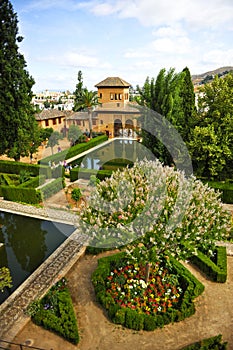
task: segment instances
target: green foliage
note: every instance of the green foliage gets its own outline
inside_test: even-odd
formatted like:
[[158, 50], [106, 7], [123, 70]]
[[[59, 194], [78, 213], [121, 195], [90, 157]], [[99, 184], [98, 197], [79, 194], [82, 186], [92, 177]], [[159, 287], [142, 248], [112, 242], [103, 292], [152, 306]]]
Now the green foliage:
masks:
[[43, 200], [45, 200], [49, 198], [53, 195], [62, 190], [63, 188], [63, 178], [59, 177], [61, 178], [57, 178], [51, 182], [41, 188], [40, 190], [42, 197]]
[[73, 188], [71, 194], [71, 198], [77, 202], [81, 199], [82, 195], [82, 193], [80, 188]]
[[198, 250], [197, 255], [193, 255], [190, 260], [196, 265], [213, 280], [213, 281], [222, 283], [226, 282], [227, 276], [227, 260], [226, 247], [222, 247], [218, 246], [220, 247], [216, 247], [216, 251], [214, 253], [216, 256], [216, 263], [209, 257], [207, 256], [202, 252]]
[[21, 156], [28, 156], [30, 152], [31, 146], [37, 136], [38, 130], [38, 125], [34, 116], [34, 109], [31, 103], [33, 94], [32, 89], [34, 81], [26, 69], [26, 62], [23, 55], [19, 51], [18, 44], [24, 39], [18, 33], [18, 23], [17, 14], [14, 12], [12, 4], [7, 0], [2, 0], [0, 7], [0, 16], [1, 20], [0, 25], [0, 62], [1, 68], [0, 91], [0, 137], [1, 141], [0, 150], [0, 154], [7, 154], [8, 157], [19, 160]]
[[69, 149], [55, 154], [45, 158], [39, 161], [40, 164], [44, 164], [48, 165], [49, 162], [53, 163], [53, 162], [57, 164], [59, 161], [63, 161], [74, 157], [92, 148], [105, 141], [107, 141], [108, 137], [106, 135], [102, 135], [90, 140], [90, 141], [82, 143], [83, 144], [78, 144], [69, 148]]
[[203, 292], [204, 286], [180, 263], [172, 257], [170, 255], [170, 265], [173, 273], [179, 276], [180, 282], [182, 286], [183, 292], [182, 298], [177, 308], [171, 308], [162, 314], [150, 315], [125, 307], [120, 309], [119, 304], [115, 303], [114, 299], [109, 297], [109, 293], [107, 291], [107, 279], [111, 271], [118, 265], [123, 267], [127, 260], [124, 252], [122, 252], [117, 254], [99, 259], [97, 268], [92, 275], [92, 283], [93, 283], [97, 299], [107, 310], [110, 318], [114, 323], [120, 324], [126, 327], [137, 330], [145, 329], [146, 330], [151, 331], [157, 328], [160, 328], [171, 322], [176, 322], [192, 315], [195, 311], [193, 300]]
[[99, 182], [100, 184], [100, 180], [95, 176], [97, 175], [92, 175], [90, 176], [89, 185], [92, 186], [96, 186]]
[[228, 182], [222, 182], [212, 181], [208, 181], [208, 185], [212, 188], [216, 189], [214, 190], [219, 190], [221, 194], [221, 198], [223, 202], [229, 204], [233, 204], [233, 184]]
[[21, 188], [36, 188], [40, 186], [45, 183], [46, 178], [45, 175], [38, 175], [40, 176], [32, 177], [28, 180], [29, 181], [24, 182], [18, 186]]
[[30, 178], [30, 173], [26, 170], [21, 170], [19, 176], [19, 180], [20, 184], [22, 184], [29, 180]]
[[199, 115], [197, 120], [197, 124], [193, 131], [191, 139], [188, 146], [193, 162], [194, 170], [198, 176], [204, 176], [210, 179], [216, 179], [221, 180], [228, 177], [232, 179], [233, 149], [233, 120], [232, 116], [233, 104], [233, 74], [229, 73], [223, 78], [219, 78], [216, 75], [214, 79], [210, 84], [205, 84], [203, 88], [200, 91], [200, 95], [198, 101], [199, 111]]
[[80, 100], [84, 89], [83, 85], [83, 81], [82, 72], [80, 69], [78, 72], [78, 83], [76, 84], [76, 88], [74, 92], [74, 106], [73, 110], [78, 112], [79, 111], [83, 109], [80, 105]]
[[78, 126], [73, 124], [69, 127], [68, 134], [68, 139], [72, 144], [73, 146], [79, 138], [81, 135], [82, 137], [82, 132]]
[[222, 336], [220, 333], [220, 335], [209, 338], [204, 339], [186, 347], [182, 348], [182, 350], [226, 350], [227, 348], [227, 342], [222, 343]]
[[49, 139], [53, 132], [53, 128], [41, 128], [40, 131], [40, 138], [41, 142], [43, 141], [47, 141], [45, 140]]
[[67, 286], [67, 282], [65, 278], [56, 283], [49, 291], [40, 301], [36, 301], [29, 305], [27, 312], [27, 314], [31, 316], [33, 321], [38, 325], [39, 325], [58, 334], [70, 342], [76, 344], [79, 342], [79, 336], [76, 317], [74, 311], [71, 297]]
[[52, 154], [53, 154], [53, 150], [54, 146], [59, 145], [59, 140], [61, 140], [63, 138], [61, 134], [57, 131], [53, 131], [53, 132], [50, 136], [47, 143], [46, 147], [51, 147]]
[[[159, 160], [166, 164], [171, 165], [173, 161], [168, 151], [162, 142], [155, 135], [163, 134], [161, 128], [161, 124], [158, 124], [158, 120], [162, 117], [158, 118], [158, 114], [165, 117], [178, 131], [186, 143], [189, 140], [191, 131], [194, 125], [196, 114], [194, 90], [189, 69], [186, 67], [182, 72], [177, 74], [172, 67], [167, 73], [165, 69], [161, 69], [156, 79], [147, 77], [147, 78], [142, 89], [137, 86], [139, 96], [136, 101], [141, 105], [144, 106], [157, 113], [147, 113], [143, 110], [141, 119], [142, 125], [142, 132], [143, 144], [152, 151]], [[172, 142], [175, 143], [176, 136]]]
[[41, 202], [41, 199], [40, 192], [35, 190], [34, 188], [25, 188], [12, 186], [0, 186], [0, 193], [6, 200], [18, 202], [33, 204], [37, 204]]
[[19, 175], [21, 171], [25, 171], [29, 173], [33, 176], [38, 176], [39, 174], [47, 176], [45, 177], [47, 178], [51, 178], [51, 169], [47, 166], [44, 165], [30, 164], [19, 162], [0, 160], [0, 172], [2, 173], [13, 174], [17, 174]]
[[5, 288], [11, 288], [12, 286], [12, 278], [10, 272], [10, 270], [6, 267], [1, 267], [0, 270], [0, 291], [3, 292]]
[[[158, 161], [136, 161], [133, 167], [113, 172], [111, 177], [106, 179], [93, 189], [91, 193], [91, 206], [87, 203], [85, 207], [79, 214], [81, 227], [90, 238], [89, 244], [98, 247], [113, 247], [128, 245], [129, 256], [137, 261], [152, 262], [168, 252], [173, 253], [175, 257], [184, 260], [191, 256], [195, 248], [202, 247], [207, 251], [215, 247], [215, 242], [220, 241], [229, 237], [231, 230], [230, 214], [224, 210], [218, 195], [215, 191], [194, 178], [190, 180], [181, 172], [171, 167], [165, 167]], [[183, 249], [184, 242], [190, 242], [190, 249]], [[170, 230], [172, 219], [177, 225]], [[112, 209], [105, 210], [105, 204]], [[182, 191], [179, 185], [182, 184]], [[95, 227], [93, 235], [93, 226]]]
[[89, 122], [89, 126], [90, 138], [92, 138], [92, 111], [95, 106], [99, 105], [97, 91], [88, 91], [88, 89], [87, 88], [83, 88], [76, 96], [75, 101], [75, 109], [78, 110], [84, 110], [86, 109], [88, 113]]
[[0, 175], [0, 185], [12, 186], [16, 186], [19, 185], [19, 176], [14, 174], [10, 174], [2, 173]]
[[72, 168], [70, 172], [70, 181], [73, 182], [77, 180], [79, 178], [87, 179], [90, 180], [90, 177], [94, 175], [100, 180], [104, 180], [106, 178], [111, 176], [112, 172], [111, 170], [98, 170], [97, 174], [95, 169], [76, 168]]
[[112, 159], [112, 160], [105, 163], [102, 168], [104, 169], [102, 170], [114, 170], [123, 168], [128, 166], [129, 167], [133, 166], [133, 162], [129, 160], [121, 158], [115, 158], [117, 159]]

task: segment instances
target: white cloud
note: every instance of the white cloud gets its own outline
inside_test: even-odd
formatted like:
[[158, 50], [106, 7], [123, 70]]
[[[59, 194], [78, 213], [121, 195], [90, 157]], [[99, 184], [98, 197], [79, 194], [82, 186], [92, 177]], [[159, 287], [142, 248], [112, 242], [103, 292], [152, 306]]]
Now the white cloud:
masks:
[[140, 0], [129, 0], [125, 1], [119, 0], [104, 0], [100, 3], [99, 1], [90, 1], [85, 2], [85, 6], [94, 14], [100, 16], [115, 14], [122, 18], [136, 18], [143, 26], [160, 26], [162, 25], [171, 24], [182, 21], [191, 26], [200, 28], [209, 27], [217, 27], [227, 23], [232, 27], [233, 13], [233, 2], [230, 0], [213, 0], [209, 1], [197, 0], [193, 1], [183, 0], [146, 0], [148, 1]]
[[226, 50], [211, 50], [206, 52], [203, 56], [203, 60], [204, 62], [208, 62], [216, 66], [220, 66], [218, 67], [225, 66], [232, 66], [233, 62], [233, 49], [230, 49]]

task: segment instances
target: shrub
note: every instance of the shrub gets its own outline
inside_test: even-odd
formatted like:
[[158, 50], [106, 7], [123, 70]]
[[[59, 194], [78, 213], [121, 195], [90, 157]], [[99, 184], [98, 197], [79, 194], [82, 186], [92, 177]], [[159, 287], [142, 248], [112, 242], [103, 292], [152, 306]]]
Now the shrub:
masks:
[[229, 204], [233, 204], [233, 184], [228, 182], [221, 182], [213, 181], [209, 181], [208, 184], [210, 187], [216, 189], [214, 190], [219, 190], [221, 194], [221, 198], [223, 202]]
[[64, 184], [63, 183], [63, 178], [59, 177], [61, 178], [58, 178], [49, 183], [40, 189], [40, 190], [43, 200], [45, 200], [49, 198], [53, 195], [57, 193], [58, 192], [63, 189]]
[[81, 189], [79, 188], [73, 188], [71, 194], [71, 198], [77, 202], [81, 199], [82, 195]]
[[131, 309], [126, 307], [122, 308], [109, 295], [106, 291], [107, 287], [106, 286], [107, 279], [112, 271], [118, 266], [121, 267], [126, 263], [126, 256], [124, 252], [111, 256], [99, 259], [97, 268], [92, 275], [92, 282], [94, 286], [97, 299], [108, 311], [108, 315], [113, 322], [136, 330], [144, 329], [148, 331], [163, 327], [166, 324], [171, 322], [183, 320], [183, 319], [192, 315], [195, 311], [193, 300], [195, 298], [203, 292], [204, 287], [185, 267], [172, 257], [170, 257], [170, 260], [172, 268], [172, 272], [178, 276], [184, 292], [181, 300], [178, 304], [177, 308], [168, 308], [167, 311], [160, 314], [151, 315]]
[[89, 185], [91, 186], [95, 186], [101, 181], [95, 176], [97, 175], [91, 175], [90, 178]]
[[193, 255], [191, 258], [192, 263], [199, 267], [201, 271], [202, 271], [208, 275], [213, 281], [222, 283], [226, 282], [227, 276], [227, 258], [226, 247], [216, 247], [216, 252], [215, 250], [216, 258], [216, 263], [209, 257], [202, 252], [198, 250], [197, 255]]
[[218, 335], [210, 338], [204, 339], [200, 341], [183, 348], [181, 349], [184, 350], [209, 350], [222, 350], [227, 349], [227, 343], [222, 343], [222, 335]]
[[40, 176], [32, 177], [28, 180], [29, 181], [24, 182], [17, 187], [21, 188], [36, 188], [45, 183], [46, 178], [45, 175], [38, 175]]
[[112, 171], [110, 170], [98, 170], [98, 172], [97, 173], [95, 169], [75, 168], [72, 168], [70, 172], [70, 181], [73, 182], [80, 178], [86, 179], [90, 180], [90, 177], [94, 175], [100, 180], [104, 180], [106, 177], [110, 177], [112, 173]]
[[61, 336], [70, 342], [76, 344], [79, 342], [79, 336], [76, 317], [74, 311], [71, 297], [69, 291], [67, 287], [67, 282], [64, 278], [53, 286], [45, 296], [39, 301], [35, 301], [28, 306], [27, 314], [31, 316], [34, 323], [54, 332]]
[[40, 192], [33, 188], [28, 188], [8, 186], [0, 186], [0, 193], [4, 198], [5, 199], [10, 201], [21, 202], [31, 204], [37, 204], [41, 202], [41, 197]]
[[45, 175], [47, 179], [48, 178], [51, 177], [51, 170], [49, 167], [45, 166], [40, 166], [36, 164], [29, 164], [20, 162], [10, 161], [0, 161], [0, 172], [4, 173], [13, 174], [18, 174], [18, 175], [23, 171], [28, 173], [32, 176], [37, 176], [41, 174]]

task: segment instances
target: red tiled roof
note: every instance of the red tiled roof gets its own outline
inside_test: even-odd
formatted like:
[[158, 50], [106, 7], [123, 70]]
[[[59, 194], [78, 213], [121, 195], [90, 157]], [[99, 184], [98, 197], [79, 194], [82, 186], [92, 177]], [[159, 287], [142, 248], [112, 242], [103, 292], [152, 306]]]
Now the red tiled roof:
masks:
[[126, 87], [130, 87], [131, 84], [130, 84], [124, 80], [118, 77], [109, 77], [95, 85], [95, 87]]

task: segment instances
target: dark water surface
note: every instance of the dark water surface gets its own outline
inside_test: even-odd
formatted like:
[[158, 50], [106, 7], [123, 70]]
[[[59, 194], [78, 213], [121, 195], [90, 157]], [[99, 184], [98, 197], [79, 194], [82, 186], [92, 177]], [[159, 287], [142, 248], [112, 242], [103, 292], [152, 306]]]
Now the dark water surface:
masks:
[[5, 243], [0, 249], [0, 267], [4, 266], [9, 268], [12, 276], [13, 286], [9, 293], [5, 290], [2, 294], [0, 290], [0, 304], [24, 281], [57, 249], [74, 230], [74, 226], [58, 223], [54, 223], [50, 221], [42, 220], [15, 214], [0, 212], [0, 243]]

